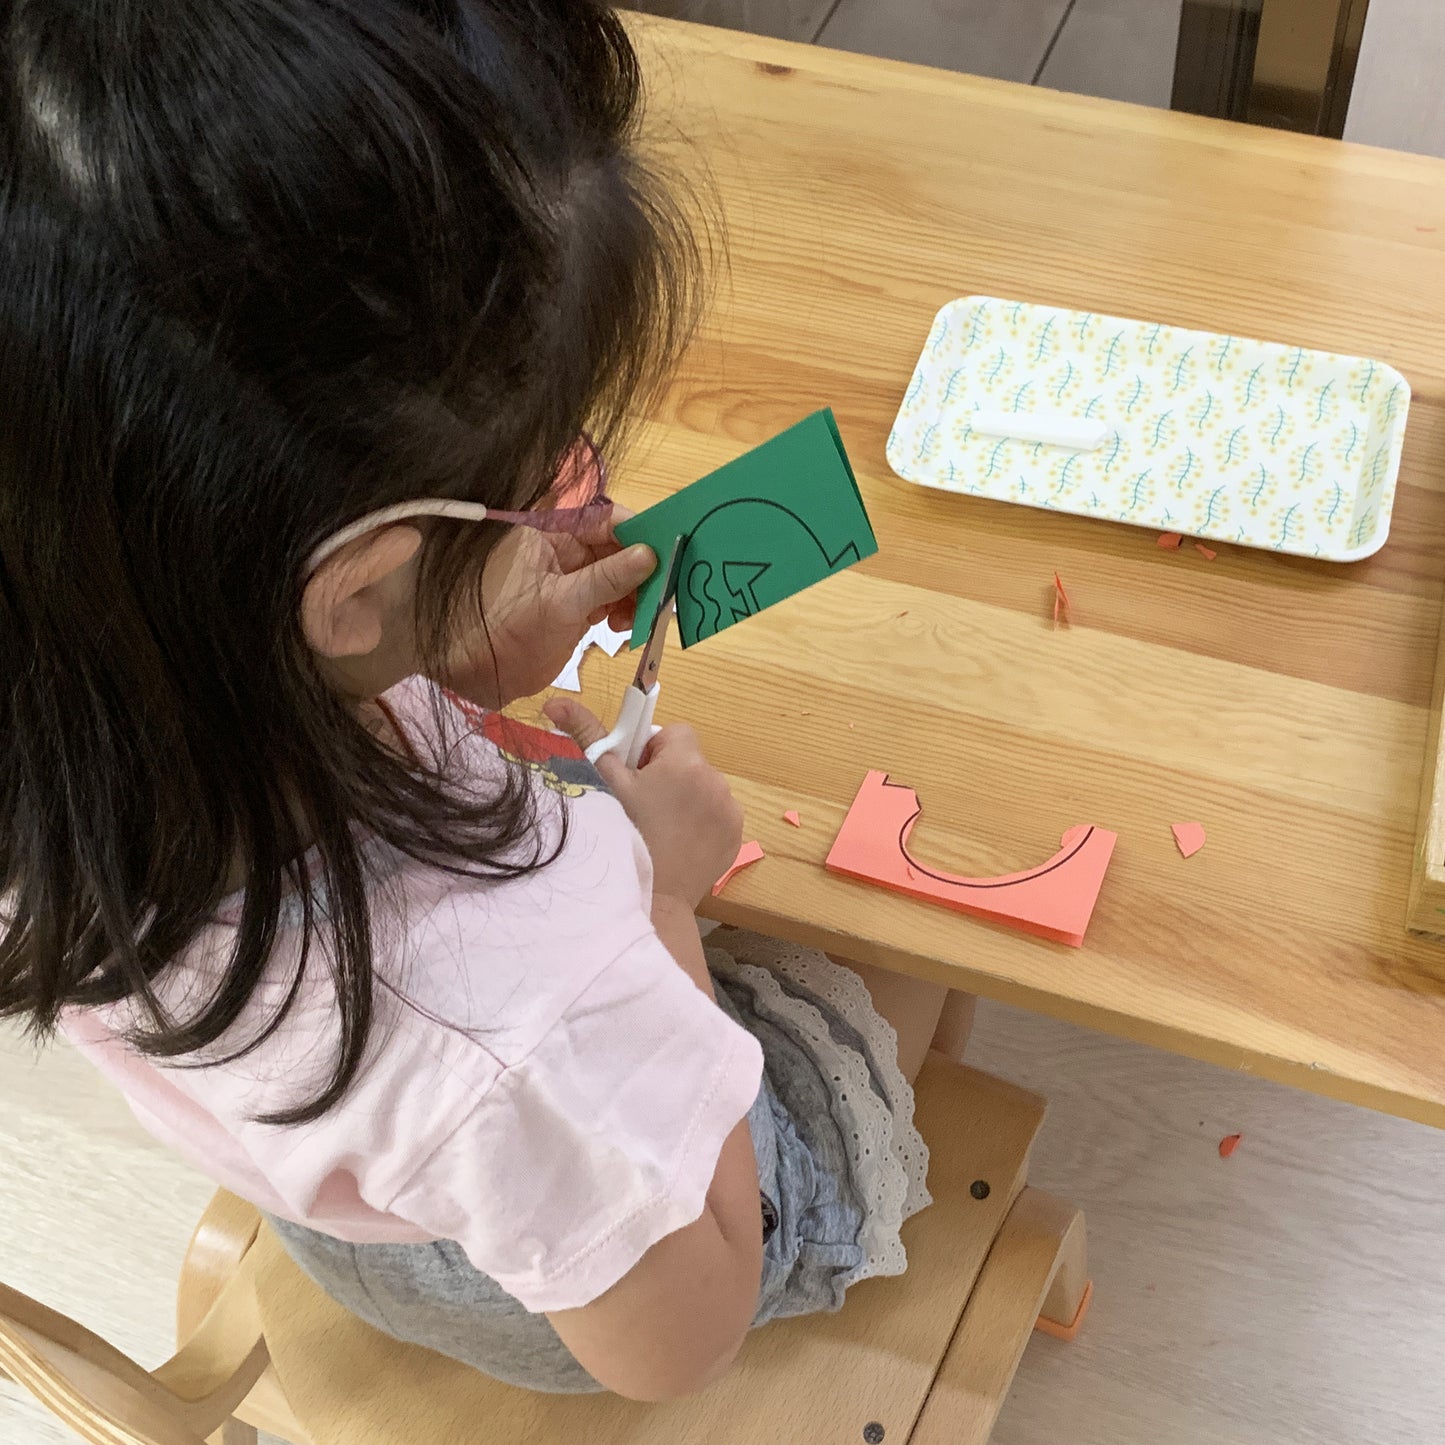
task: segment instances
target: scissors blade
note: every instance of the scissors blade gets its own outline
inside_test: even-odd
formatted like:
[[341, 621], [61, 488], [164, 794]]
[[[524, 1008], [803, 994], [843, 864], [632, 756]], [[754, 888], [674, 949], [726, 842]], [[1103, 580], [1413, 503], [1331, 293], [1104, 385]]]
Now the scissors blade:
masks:
[[680, 579], [682, 560], [687, 538], [680, 534], [675, 541], [668, 561], [664, 584], [649, 632], [632, 685], [645, 694], [656, 681], [662, 654], [665, 646], [669, 620], [675, 611], [677, 591]]

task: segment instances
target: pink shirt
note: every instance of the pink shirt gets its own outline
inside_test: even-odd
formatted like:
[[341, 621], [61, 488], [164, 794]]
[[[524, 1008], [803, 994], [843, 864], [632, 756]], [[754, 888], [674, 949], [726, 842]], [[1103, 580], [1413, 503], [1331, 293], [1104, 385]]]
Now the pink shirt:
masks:
[[[763, 1063], [759, 1043], [698, 990], [661, 943], [650, 922], [652, 866], [642, 838], [568, 741], [448, 702], [450, 737], [436, 737], [432, 685], [412, 678], [386, 698], [411, 743], [447, 751], [454, 774], [482, 787], [503, 768], [502, 748], [533, 769], [544, 833], [555, 839], [565, 795], [571, 796], [569, 837], [556, 863], [514, 881], [453, 878], [371, 842], [373, 928], [379, 979], [373, 1047], [348, 1095], [317, 1122], [282, 1128], [255, 1123], [254, 1117], [309, 1098], [332, 1060], [337, 1015], [324, 957], [313, 954], [298, 1001], [281, 1029], [257, 1050], [230, 1064], [184, 1069], [147, 1060], [123, 1043], [128, 1004], [67, 1015], [66, 1035], [122, 1090], [142, 1124], [231, 1191], [273, 1213], [353, 1243], [457, 1240], [473, 1264], [534, 1312], [585, 1305], [625, 1275], [654, 1242], [699, 1217], [723, 1141], [757, 1096]], [[162, 980], [163, 997], [175, 1005], [198, 997], [218, 978], [239, 917], [239, 902], [210, 925]], [[299, 920], [287, 909], [266, 980], [228, 1043], [248, 1036], [285, 989], [298, 946]]]

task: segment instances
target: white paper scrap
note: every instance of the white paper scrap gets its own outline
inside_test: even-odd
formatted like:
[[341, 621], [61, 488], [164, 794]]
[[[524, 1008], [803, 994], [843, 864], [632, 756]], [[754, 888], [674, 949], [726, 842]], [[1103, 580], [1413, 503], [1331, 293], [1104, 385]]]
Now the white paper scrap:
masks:
[[577, 646], [567, 664], [553, 683], [554, 688], [574, 692], [581, 692], [580, 670], [582, 661], [588, 649], [594, 645], [598, 646], [610, 657], [614, 657], [631, 637], [631, 631], [615, 631], [605, 619], [589, 629]]

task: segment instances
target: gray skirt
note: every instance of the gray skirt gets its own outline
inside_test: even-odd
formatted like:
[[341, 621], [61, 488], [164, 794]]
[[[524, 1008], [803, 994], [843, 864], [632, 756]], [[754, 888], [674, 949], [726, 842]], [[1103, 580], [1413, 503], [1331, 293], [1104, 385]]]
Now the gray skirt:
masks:
[[[746, 932], [718, 932], [706, 954], [719, 1005], [760, 1040], [765, 1060], [763, 1083], [747, 1117], [758, 1165], [764, 1260], [755, 1327], [779, 1318], [839, 1309], [848, 1286], [868, 1276], [901, 1274], [907, 1264], [898, 1227], [927, 1203], [927, 1150], [913, 1123], [913, 1091], [897, 1066], [896, 1036], [875, 1010], [860, 977], [816, 952]], [[333, 1298], [371, 1325], [398, 1339], [430, 1348], [510, 1384], [554, 1394], [594, 1391], [601, 1388], [570, 1354], [544, 1315], [530, 1313], [472, 1264], [454, 1241], [401, 1245], [347, 1243], [288, 1221], [270, 1218], [272, 1227], [298, 1266]]]

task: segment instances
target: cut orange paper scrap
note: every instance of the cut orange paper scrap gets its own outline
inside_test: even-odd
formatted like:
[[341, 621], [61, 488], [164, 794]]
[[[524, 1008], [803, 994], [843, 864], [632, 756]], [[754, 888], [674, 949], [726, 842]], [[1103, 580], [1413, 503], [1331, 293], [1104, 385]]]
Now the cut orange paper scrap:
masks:
[[784, 820], [796, 828], [801, 828], [800, 814], [795, 810], [790, 809], [785, 811], [782, 816]]
[[713, 896], [719, 895], [735, 875], [743, 869], [761, 860], [765, 855], [761, 845], [756, 841], [743, 843], [734, 862], [712, 887]]
[[1194, 545], [1196, 550], [1207, 560], [1211, 561], [1216, 559], [1218, 554], [1215, 550], [1208, 547], [1202, 543], [1196, 542]]
[[826, 867], [832, 871], [1057, 941], [1081, 947], [1118, 836], [1109, 830], [1086, 825], [1065, 831], [1059, 853], [1036, 869], [994, 878], [969, 878], [929, 868], [908, 852], [906, 841], [922, 809], [915, 792], [910, 787], [890, 782], [885, 771], [869, 771], [827, 856]]
[[1179, 850], [1183, 857], [1187, 858], [1198, 852], [1205, 845], [1206, 835], [1203, 826], [1196, 822], [1172, 824], [1171, 829]]
[[1057, 571], [1053, 575], [1054, 590], [1053, 607], [1053, 623], [1056, 628], [1061, 617], [1066, 624], [1070, 622], [1069, 613], [1069, 597]]
[[1243, 1136], [1239, 1134], [1232, 1134], [1221, 1139], [1218, 1148], [1219, 1156], [1226, 1159], [1232, 1156], [1237, 1149]]
[[1157, 542], [1157, 546], [1163, 549], [1178, 550], [1181, 546], [1183, 539], [1181, 534], [1167, 532], [1160, 535]]

